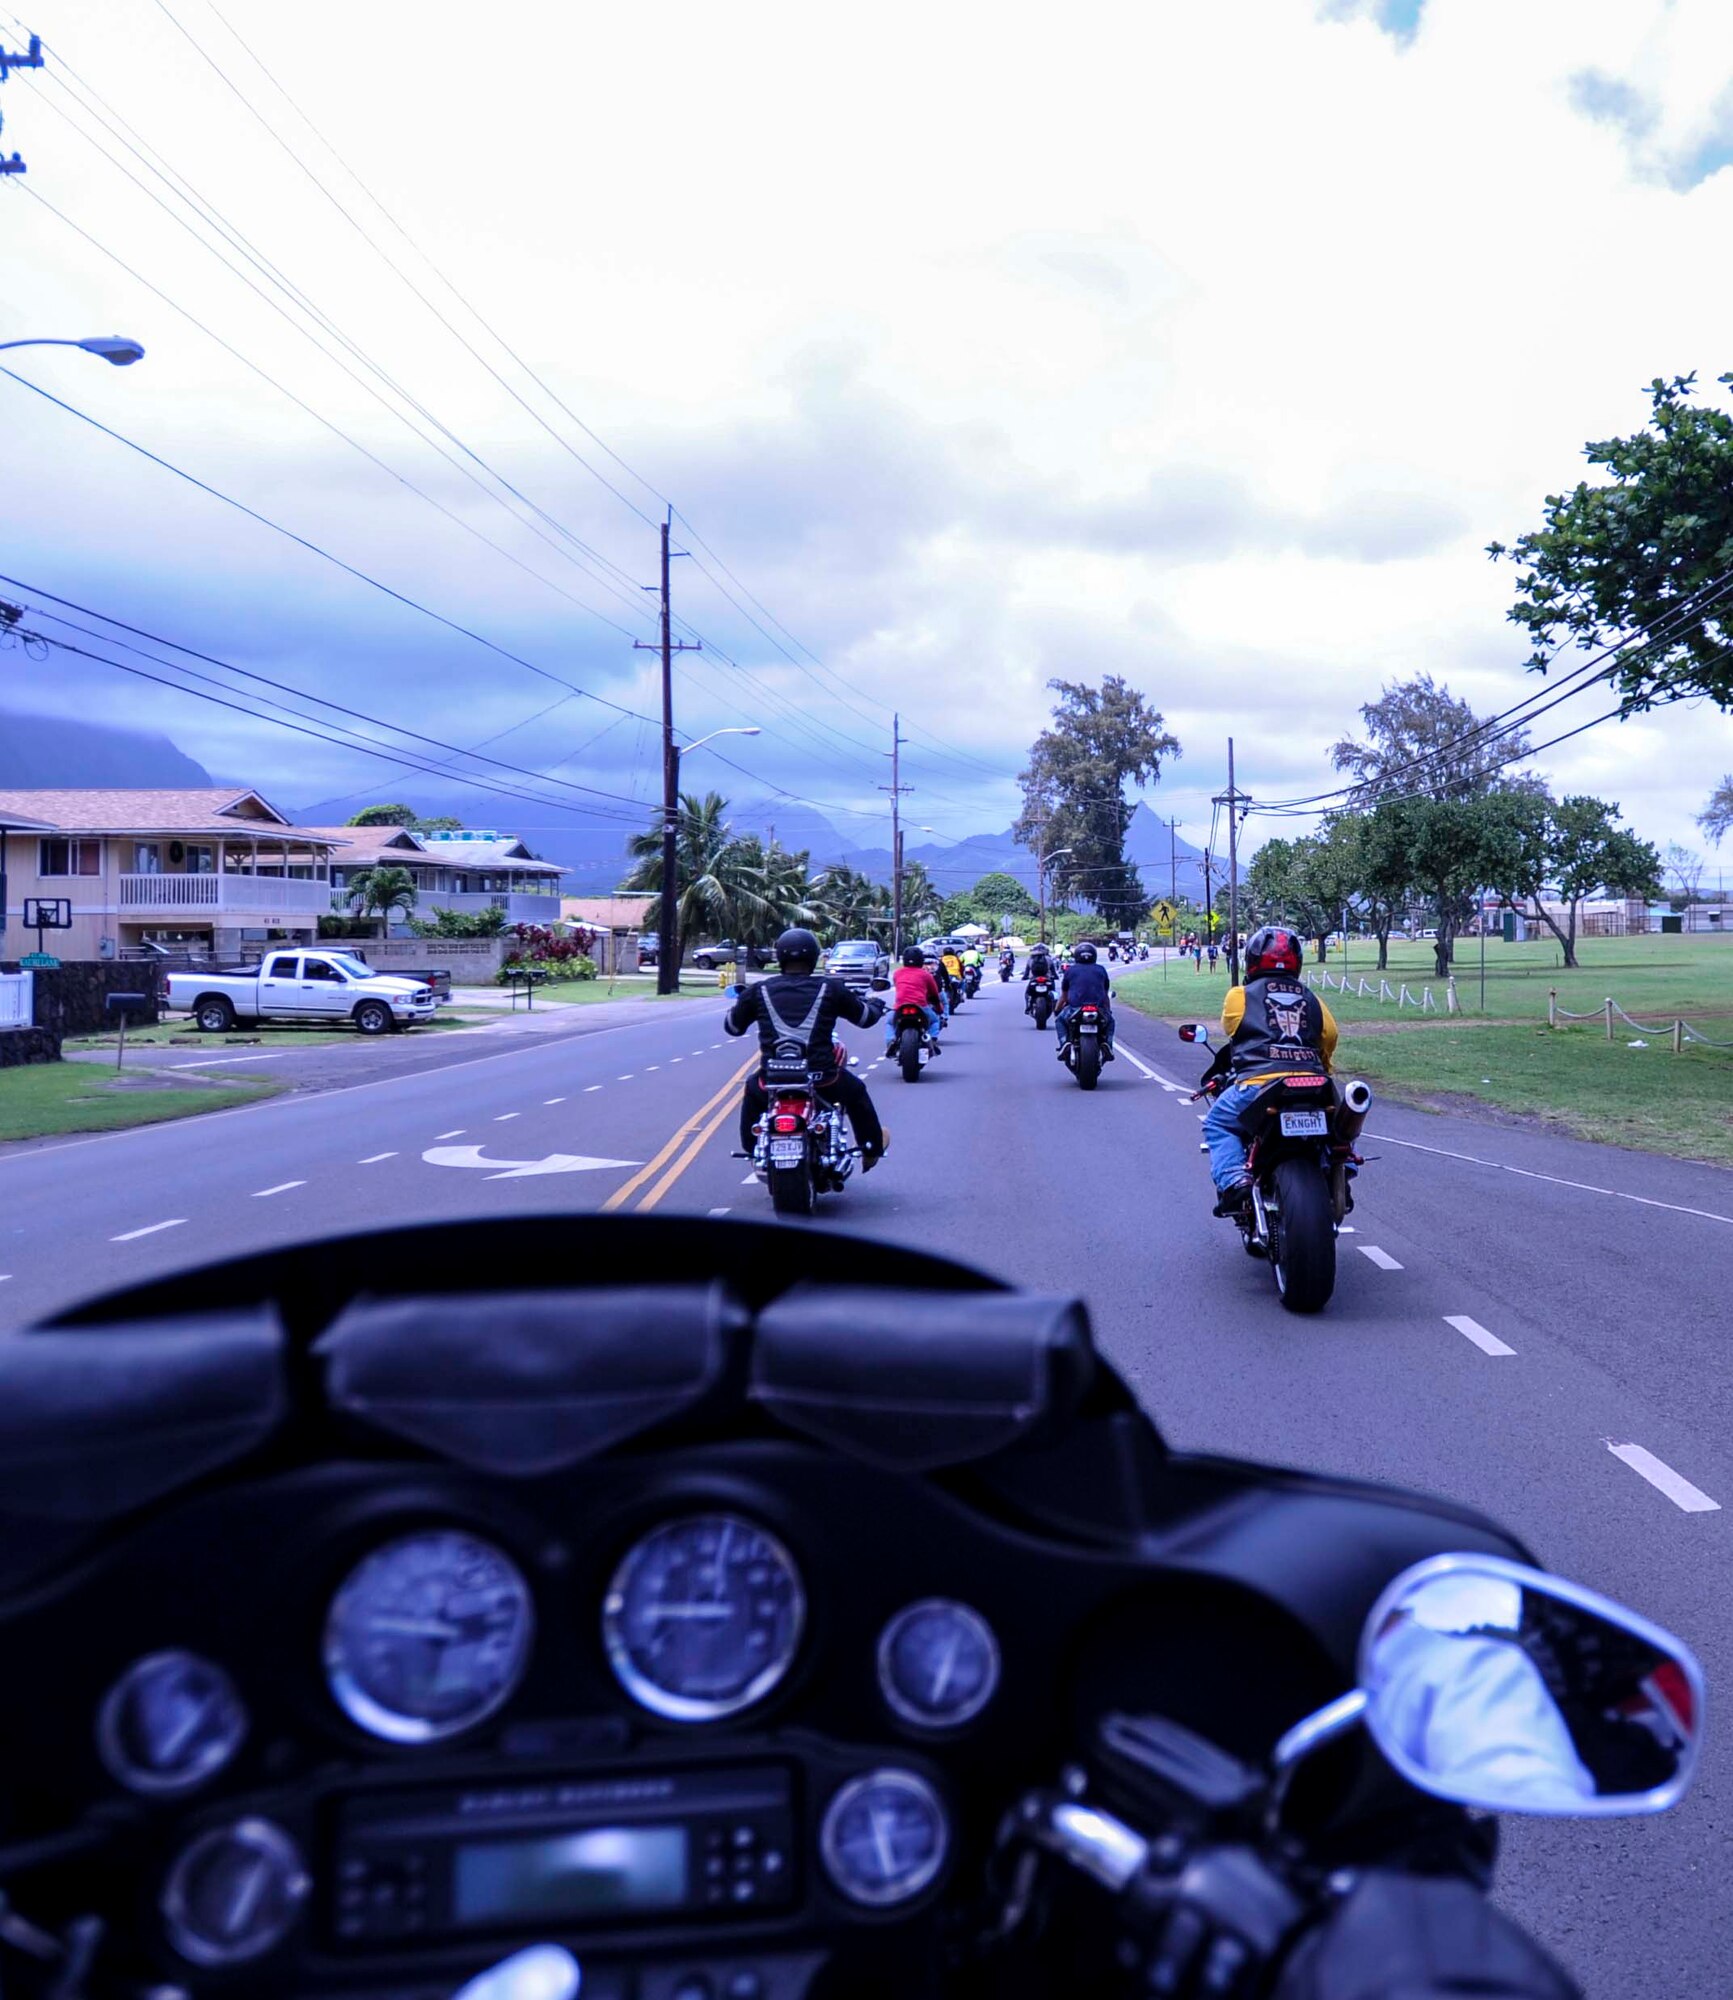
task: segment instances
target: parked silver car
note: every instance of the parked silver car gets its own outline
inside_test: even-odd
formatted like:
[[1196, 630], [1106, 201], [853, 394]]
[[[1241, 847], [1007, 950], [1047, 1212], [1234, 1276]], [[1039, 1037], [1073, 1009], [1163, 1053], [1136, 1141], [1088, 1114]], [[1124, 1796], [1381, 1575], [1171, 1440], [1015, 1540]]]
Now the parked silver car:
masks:
[[825, 963], [827, 973], [853, 986], [871, 988], [888, 984], [891, 976], [890, 956], [880, 945], [869, 939], [841, 941], [830, 948]]

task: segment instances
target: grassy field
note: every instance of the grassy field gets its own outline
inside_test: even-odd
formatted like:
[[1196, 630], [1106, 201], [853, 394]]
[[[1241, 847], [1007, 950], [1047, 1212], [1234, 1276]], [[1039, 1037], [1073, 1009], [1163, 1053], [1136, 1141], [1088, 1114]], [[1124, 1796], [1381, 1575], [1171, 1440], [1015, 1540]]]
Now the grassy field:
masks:
[[202, 1081], [196, 1085], [166, 1087], [137, 1079], [118, 1080], [86, 1064], [32, 1064], [0, 1071], [0, 1141], [59, 1135], [101, 1132], [168, 1120], [251, 1102], [276, 1094], [281, 1086], [267, 1082]]
[[653, 975], [621, 978], [610, 987], [608, 980], [554, 982], [535, 988], [535, 1005], [550, 1000], [563, 1004], [598, 1004], [613, 1001], [666, 999], [671, 1000], [722, 999], [721, 991], [714, 983], [714, 975], [688, 972], [683, 976], [681, 993], [667, 996], [657, 995]]
[[[1583, 940], [1580, 970], [1564, 972], [1556, 944], [1487, 942], [1486, 1008], [1480, 1012], [1478, 939], [1459, 943], [1456, 974], [1463, 1016], [1450, 1020], [1428, 945], [1393, 945], [1387, 978], [1392, 988], [1431, 986], [1440, 1012], [1428, 1015], [1331, 989], [1323, 995], [1344, 1029], [1338, 1067], [1362, 1075], [1393, 1099], [1438, 1109], [1483, 1107], [1524, 1120], [1540, 1120], [1584, 1138], [1733, 1166], [1733, 1048], [1671, 1050], [1670, 1021], [1682, 1016], [1714, 1041], [1733, 1044], [1733, 938], [1659, 937]], [[1162, 1019], [1216, 1018], [1227, 981], [1178, 965], [1117, 980], [1116, 991], [1131, 1004]], [[1593, 1014], [1609, 995], [1629, 1014], [1655, 1027], [1635, 1030], [1618, 1021], [1609, 1044], [1601, 1017], [1553, 1030], [1546, 1026], [1549, 988], [1557, 988], [1561, 1010]], [[1347, 976], [1376, 985], [1375, 948], [1355, 943], [1347, 954]], [[1330, 971], [1342, 972], [1341, 954], [1332, 953]]]
[[[239, 1028], [234, 1033], [204, 1034], [186, 1020], [174, 1019], [127, 1030], [126, 1050], [166, 1047], [235, 1048], [251, 1044], [319, 1047], [358, 1039], [358, 1031], [350, 1025], [305, 1025], [289, 1022], [273, 1022], [262, 1028]], [[446, 1007], [425, 1025], [438, 1031], [473, 1026], [492, 1018], [491, 1013], [475, 1012], [466, 1015]], [[117, 1048], [117, 1035], [106, 1033], [65, 1038], [64, 1048], [71, 1053]]]

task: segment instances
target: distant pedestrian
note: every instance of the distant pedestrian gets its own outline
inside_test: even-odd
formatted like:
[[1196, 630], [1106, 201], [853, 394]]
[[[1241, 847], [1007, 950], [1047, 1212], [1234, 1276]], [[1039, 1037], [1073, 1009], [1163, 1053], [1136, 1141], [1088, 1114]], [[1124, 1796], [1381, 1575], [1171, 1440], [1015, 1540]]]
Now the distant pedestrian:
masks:
[[1217, 970], [1218, 952], [1218, 943], [1212, 938], [1208, 946], [1208, 955], [1209, 967], [1212, 974]]
[[1193, 948], [1194, 970], [1201, 973], [1203, 964], [1203, 948], [1201, 942], [1194, 941]]

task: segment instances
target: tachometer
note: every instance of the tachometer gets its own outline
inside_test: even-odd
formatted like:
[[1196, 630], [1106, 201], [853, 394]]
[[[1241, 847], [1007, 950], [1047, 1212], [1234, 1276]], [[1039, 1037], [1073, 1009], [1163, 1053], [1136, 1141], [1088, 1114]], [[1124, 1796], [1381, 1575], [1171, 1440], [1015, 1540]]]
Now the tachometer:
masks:
[[462, 1531], [436, 1530], [408, 1535], [378, 1548], [352, 1571], [332, 1602], [324, 1634], [324, 1661], [331, 1693], [350, 1718], [377, 1738], [403, 1743], [437, 1740], [473, 1726], [497, 1711], [517, 1688], [528, 1658], [535, 1620], [528, 1586], [514, 1564], [492, 1544]]
[[603, 1606], [603, 1639], [615, 1673], [630, 1694], [652, 1712], [680, 1721], [708, 1721], [737, 1712], [770, 1693], [785, 1675], [795, 1655], [804, 1619], [804, 1598], [798, 1571], [778, 1539], [748, 1520], [724, 1513], [677, 1520], [651, 1532], [634, 1546], [616, 1571]]
[[97, 1744], [105, 1766], [118, 1781], [137, 1793], [162, 1796], [191, 1792], [230, 1762], [246, 1735], [249, 1718], [231, 1679], [220, 1666], [184, 1650], [167, 1650], [142, 1657], [129, 1666], [105, 1697], [97, 1721]]
[[903, 1719], [921, 1728], [953, 1728], [970, 1720], [984, 1708], [997, 1688], [1000, 1670], [999, 1648], [991, 1628], [982, 1616], [962, 1603], [945, 1599], [928, 1599], [909, 1605], [892, 1618], [882, 1634], [878, 1650], [878, 1678], [887, 1703]]
[[882, 1908], [911, 1900], [931, 1885], [943, 1867], [949, 1845], [949, 1821], [938, 1797], [926, 1780], [908, 1771], [888, 1767], [852, 1780], [835, 1795], [825, 1813], [820, 1836], [821, 1855], [834, 1886], [851, 1901], [867, 1907]]

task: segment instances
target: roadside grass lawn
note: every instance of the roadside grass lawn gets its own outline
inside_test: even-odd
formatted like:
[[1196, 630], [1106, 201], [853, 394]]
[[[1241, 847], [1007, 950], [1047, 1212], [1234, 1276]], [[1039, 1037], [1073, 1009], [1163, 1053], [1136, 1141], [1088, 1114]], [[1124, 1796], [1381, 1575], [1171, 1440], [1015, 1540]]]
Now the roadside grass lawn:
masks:
[[[199, 1031], [188, 1021], [178, 1019], [127, 1029], [126, 1049], [164, 1047], [237, 1048], [253, 1044], [290, 1043], [297, 1047], [317, 1047], [361, 1039], [353, 1025], [306, 1025], [290, 1022], [273, 1022], [257, 1027], [239, 1027], [231, 1033], [207, 1034]], [[63, 1049], [76, 1053], [117, 1049], [117, 1036], [111, 1032], [65, 1038]], [[448, 1008], [441, 1010], [427, 1026], [440, 1030], [476, 1026], [493, 1017], [484, 1013], [462, 1014]]]
[[1360, 1075], [1393, 1099], [1441, 1109], [1463, 1108], [1469, 1098], [1505, 1112], [1548, 1120], [1581, 1138], [1733, 1166], [1733, 1051], [1688, 1047], [1675, 1057], [1668, 1038], [1647, 1038], [1621, 1028], [1610, 1045], [1600, 1025], [1551, 1030], [1544, 1026], [1445, 1026], [1430, 1019], [1387, 1033], [1344, 1031], [1337, 1058], [1338, 1073]]
[[[1457, 960], [1458, 991], [1467, 1011], [1460, 1021], [1330, 990], [1322, 994], [1345, 1029], [1337, 1063], [1396, 1100], [1437, 1109], [1472, 1109], [1476, 1103], [1516, 1117], [1547, 1120], [1581, 1138], [1733, 1166], [1733, 1050], [1688, 1045], [1676, 1058], [1671, 1049], [1670, 1021], [1680, 1015], [1715, 1042], [1733, 1043], [1733, 938], [1657, 936], [1580, 942], [1581, 970], [1563, 972], [1556, 944], [1487, 942], [1487, 1012], [1478, 1015], [1479, 940], [1460, 941]], [[1217, 1020], [1227, 981], [1174, 964], [1167, 974], [1141, 972], [1116, 982], [1116, 993], [1139, 1010], [1159, 1018]], [[1651, 1028], [1633, 1029], [1618, 1020], [1610, 1043], [1601, 1018], [1552, 1030], [1546, 1026], [1548, 988], [1555, 985], [1562, 1010], [1593, 1014], [1607, 996]], [[1431, 984], [1441, 1011], [1445, 1000], [1425, 944], [1392, 945], [1390, 986]], [[1373, 948], [1354, 943], [1348, 953], [1348, 977], [1375, 980]]]
[[278, 1094], [281, 1085], [265, 1081], [209, 1080], [193, 1085], [165, 1085], [153, 1077], [115, 1079], [86, 1064], [32, 1064], [0, 1070], [0, 1141], [107, 1131], [157, 1122], [247, 1103]]
[[687, 1000], [705, 998], [721, 1001], [724, 997], [720, 988], [715, 986], [713, 974], [696, 975], [703, 983], [695, 984], [691, 975], [685, 977], [679, 994], [663, 996], [656, 992], [653, 974], [647, 978], [623, 978], [610, 985], [606, 979], [551, 982], [534, 988], [535, 1005], [547, 1000], [562, 1004], [598, 1004], [628, 1000]]
[[[1559, 1008], [1581, 1014], [1597, 1013], [1609, 996], [1628, 1013], [1646, 1022], [1683, 1018], [1701, 1027], [1711, 1039], [1733, 1041], [1733, 935], [1648, 936], [1578, 939], [1579, 970], [1563, 970], [1561, 949], [1550, 938], [1508, 945], [1490, 936], [1486, 942], [1486, 1019], [1546, 1020], [1549, 988], [1557, 988]], [[1415, 999], [1429, 985], [1440, 1013], [1446, 1008], [1446, 984], [1435, 976], [1433, 952], [1427, 943], [1392, 943], [1387, 981], [1394, 991], [1405, 981]], [[1309, 953], [1308, 970], [1340, 1020], [1394, 1018], [1396, 1005], [1319, 984], [1315, 975], [1326, 969], [1334, 978], [1345, 973], [1342, 952], [1334, 949], [1322, 969]], [[1459, 1002], [1465, 1016], [1480, 1015], [1480, 940], [1458, 939], [1454, 964]], [[1378, 983], [1375, 942], [1354, 940], [1348, 950], [1345, 970], [1352, 989], [1363, 975], [1375, 993]], [[1175, 967], [1168, 985], [1185, 976]]]

